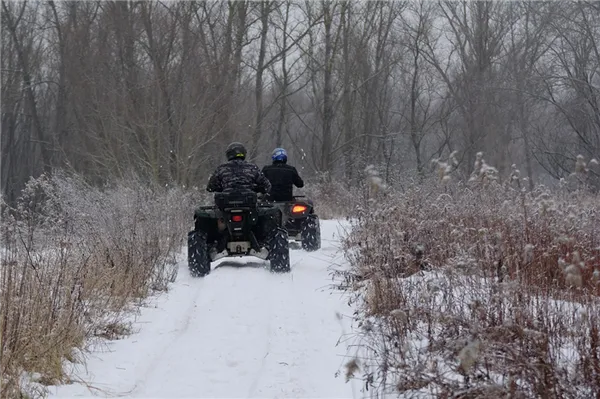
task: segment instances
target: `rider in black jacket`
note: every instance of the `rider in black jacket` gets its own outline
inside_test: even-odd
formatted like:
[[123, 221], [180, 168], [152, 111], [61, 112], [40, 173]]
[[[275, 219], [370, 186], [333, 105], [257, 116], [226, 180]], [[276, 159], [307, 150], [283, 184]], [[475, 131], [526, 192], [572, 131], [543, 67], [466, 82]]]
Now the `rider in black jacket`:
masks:
[[272, 165], [263, 166], [262, 172], [270, 182], [272, 186], [268, 197], [273, 201], [278, 202], [293, 201], [293, 185], [299, 188], [303, 187], [304, 183], [302, 179], [299, 175], [295, 167], [287, 164], [287, 152], [282, 148], [276, 148], [272, 154]]

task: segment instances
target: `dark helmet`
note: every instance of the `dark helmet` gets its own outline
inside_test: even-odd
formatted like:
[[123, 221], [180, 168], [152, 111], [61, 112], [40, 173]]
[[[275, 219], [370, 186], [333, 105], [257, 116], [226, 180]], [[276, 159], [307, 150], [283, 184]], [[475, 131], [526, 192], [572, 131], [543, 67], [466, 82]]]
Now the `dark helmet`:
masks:
[[242, 144], [238, 142], [233, 142], [227, 147], [226, 154], [227, 160], [240, 159], [244, 160], [246, 156], [246, 149], [243, 144]]
[[287, 153], [285, 149], [281, 148], [275, 148], [272, 154], [272, 158], [273, 162], [281, 162], [286, 163], [287, 161]]

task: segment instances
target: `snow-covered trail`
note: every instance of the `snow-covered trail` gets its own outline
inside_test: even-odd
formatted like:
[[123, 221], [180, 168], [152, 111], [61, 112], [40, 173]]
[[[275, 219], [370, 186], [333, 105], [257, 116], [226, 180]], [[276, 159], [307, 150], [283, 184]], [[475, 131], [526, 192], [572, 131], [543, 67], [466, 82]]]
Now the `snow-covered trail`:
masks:
[[342, 228], [337, 221], [321, 221], [323, 242], [321, 251], [310, 253], [298, 249], [291, 251], [292, 272], [284, 275], [270, 274], [266, 268], [267, 263], [255, 258], [225, 258], [213, 264], [214, 272], [202, 279], [190, 277], [185, 262], [181, 263], [179, 274], [170, 291], [153, 300], [153, 307], [144, 308], [133, 326], [140, 331], [122, 340], [108, 342], [110, 352], [94, 353], [87, 361], [87, 372], [79, 375], [94, 388], [78, 384], [52, 387], [50, 397], [73, 397], [190, 398], [354, 398], [352, 382], [345, 383], [343, 366], [347, 360], [346, 345], [337, 343], [348, 329], [337, 316], [338, 312], [347, 315], [351, 313], [340, 293], [330, 291], [329, 265], [341, 261], [337, 238]]

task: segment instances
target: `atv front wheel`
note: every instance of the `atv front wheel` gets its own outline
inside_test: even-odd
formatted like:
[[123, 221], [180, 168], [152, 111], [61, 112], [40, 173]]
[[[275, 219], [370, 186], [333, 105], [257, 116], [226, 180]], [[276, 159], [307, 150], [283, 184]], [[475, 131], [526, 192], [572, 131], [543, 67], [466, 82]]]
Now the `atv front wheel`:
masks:
[[188, 267], [192, 277], [203, 277], [210, 273], [211, 270], [210, 261], [207, 244], [207, 234], [201, 231], [190, 231], [188, 234]]
[[279, 228], [270, 240], [269, 250], [270, 270], [273, 272], [290, 272], [290, 261], [289, 250], [288, 235], [286, 230]]
[[301, 236], [302, 248], [307, 251], [311, 252], [320, 249], [321, 245], [320, 223], [317, 215], [309, 215], [302, 225]]

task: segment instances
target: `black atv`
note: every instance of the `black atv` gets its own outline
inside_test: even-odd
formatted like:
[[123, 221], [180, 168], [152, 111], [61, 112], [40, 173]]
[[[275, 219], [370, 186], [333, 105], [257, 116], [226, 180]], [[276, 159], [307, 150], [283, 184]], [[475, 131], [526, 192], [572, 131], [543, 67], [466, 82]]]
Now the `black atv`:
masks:
[[319, 217], [315, 214], [313, 201], [303, 196], [294, 196], [292, 201], [284, 202], [273, 202], [274, 205], [280, 209], [283, 215], [283, 227], [287, 230], [289, 239], [297, 242], [300, 241], [303, 249], [307, 251], [315, 251], [321, 248], [321, 239]]
[[251, 191], [214, 193], [215, 206], [201, 206], [194, 213], [195, 226], [194, 230], [188, 233], [188, 264], [192, 276], [202, 277], [211, 272], [211, 263], [224, 257], [254, 256], [264, 260], [270, 260], [270, 271], [275, 272], [290, 272], [288, 233], [282, 226], [282, 215], [280, 210], [272, 204], [259, 202], [257, 193]]

